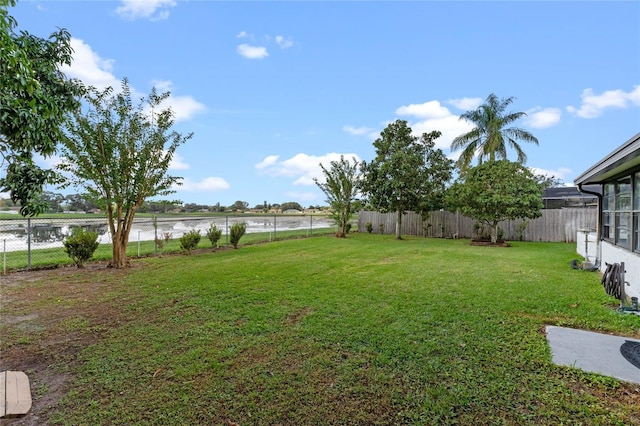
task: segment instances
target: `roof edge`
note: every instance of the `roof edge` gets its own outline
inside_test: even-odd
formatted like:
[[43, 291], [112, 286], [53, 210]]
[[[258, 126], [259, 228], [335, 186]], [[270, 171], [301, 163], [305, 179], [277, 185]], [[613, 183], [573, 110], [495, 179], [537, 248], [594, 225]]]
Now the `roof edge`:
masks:
[[626, 161], [636, 158], [640, 158], [640, 132], [639, 132], [587, 170], [573, 180], [576, 185], [599, 183], [599, 178], [604, 176], [613, 171]]

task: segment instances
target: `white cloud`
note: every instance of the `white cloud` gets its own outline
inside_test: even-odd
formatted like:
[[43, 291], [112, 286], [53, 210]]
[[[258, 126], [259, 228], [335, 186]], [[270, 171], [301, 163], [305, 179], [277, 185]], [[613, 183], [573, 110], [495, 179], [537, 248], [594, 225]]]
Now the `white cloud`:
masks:
[[567, 106], [567, 111], [579, 117], [587, 119], [597, 118], [603, 114], [605, 109], [612, 108], [628, 108], [634, 106], [640, 106], [640, 85], [635, 87], [629, 93], [619, 89], [606, 91], [601, 94], [595, 94], [591, 88], [584, 89], [581, 95], [582, 103], [579, 108], [572, 106]]
[[[86, 86], [94, 86], [100, 91], [110, 86], [118, 93], [121, 87], [121, 81], [112, 74], [114, 59], [103, 59], [87, 44], [81, 39], [71, 38], [71, 46], [74, 50], [73, 59], [71, 66], [64, 65], [60, 69], [70, 78], [76, 78], [82, 81]], [[176, 122], [188, 120], [197, 113], [206, 110], [205, 106], [190, 96], [176, 96], [172, 94], [163, 104], [163, 107], [171, 107], [173, 111]], [[168, 80], [154, 80], [154, 85], [160, 92], [171, 91], [174, 84]], [[131, 87], [133, 99], [146, 96]]]
[[477, 109], [482, 103], [484, 99], [478, 98], [461, 98], [459, 99], [451, 99], [446, 102], [461, 110], [468, 111]]
[[192, 96], [177, 96], [173, 94], [173, 82], [169, 80], [153, 80], [152, 83], [158, 92], [171, 92], [170, 96], [160, 104], [161, 108], [170, 108], [174, 114], [174, 118], [176, 122], [185, 121], [190, 119], [199, 112], [206, 110], [205, 105], [197, 101]]
[[255, 166], [255, 168], [259, 169], [263, 169], [272, 165], [276, 164], [279, 157], [278, 155], [270, 155], [272, 156], [267, 156], [263, 161]]
[[237, 52], [242, 56], [249, 59], [263, 59], [269, 55], [267, 51], [266, 47], [258, 46], [253, 46], [243, 43], [237, 47]]
[[358, 162], [360, 159], [357, 154], [349, 153], [344, 154], [334, 153], [330, 153], [320, 156], [309, 155], [304, 153], [299, 153], [292, 157], [282, 161], [278, 161], [279, 157], [274, 155], [266, 157], [262, 162], [258, 163], [255, 167], [263, 173], [270, 176], [283, 176], [295, 179], [292, 184], [305, 186], [314, 185], [314, 178], [323, 179], [323, 174], [320, 165], [321, 163], [328, 168], [331, 161], [339, 161], [341, 154], [346, 159], [350, 160], [354, 157]]
[[175, 185], [172, 189], [176, 190], [187, 191], [209, 191], [213, 192], [226, 190], [230, 188], [229, 183], [225, 179], [218, 177], [208, 177], [200, 181], [193, 181], [188, 178], [184, 178], [182, 181], [182, 185], [179, 186]]
[[183, 158], [178, 154], [176, 153], [175, 152], [170, 163], [169, 168], [171, 170], [186, 170], [190, 168], [189, 164], [184, 162]]
[[354, 127], [349, 125], [345, 125], [344, 127], [343, 125], [343, 130], [349, 134], [358, 136], [363, 135], [370, 134], [373, 130], [372, 128], [364, 127], [365, 126], [359, 127]]
[[542, 109], [541, 107], [537, 107], [527, 111], [527, 116], [524, 122], [529, 126], [535, 128], [547, 128], [559, 123], [562, 113], [560, 109], [556, 108], [548, 108]]
[[537, 175], [541, 175], [558, 179], [562, 181], [568, 177], [572, 172], [572, 170], [567, 168], [560, 168], [555, 170], [551, 170], [532, 167], [528, 167], [532, 172]]
[[175, 122], [186, 121], [190, 119], [199, 112], [206, 110], [206, 107], [201, 103], [197, 101], [191, 96], [176, 96], [172, 95], [160, 105], [162, 108], [170, 107], [174, 115]]
[[434, 100], [426, 102], [422, 104], [414, 104], [399, 107], [395, 113], [399, 115], [412, 115], [418, 117], [418, 121], [413, 123], [409, 123], [415, 136], [420, 136], [424, 133], [428, 133], [438, 129], [442, 134], [435, 142], [436, 147], [444, 150], [449, 148], [454, 138], [471, 130], [474, 126], [463, 120], [459, 120], [459, 116], [453, 114], [445, 107], [441, 106], [439, 101]]
[[242, 30], [244, 31], [242, 31], [235, 37], [240, 38], [247, 38], [249, 36], [246, 31]]
[[459, 117], [455, 115], [449, 115], [451, 116], [428, 119], [420, 121], [411, 125], [415, 136], [420, 136], [424, 133], [428, 133], [437, 130], [442, 133], [440, 137], [435, 140], [435, 147], [445, 150], [449, 149], [454, 138], [470, 131], [474, 126], [463, 120], [459, 120]]
[[407, 106], [401, 106], [396, 111], [396, 115], [408, 115], [423, 118], [439, 118], [446, 117], [451, 115], [450, 111], [445, 107], [441, 106], [439, 101], [433, 100], [435, 101], [429, 101], [422, 104], [411, 104]]
[[157, 21], [167, 19], [169, 15], [169, 11], [168, 8], [176, 6], [177, 2], [174, 0], [121, 0], [121, 5], [116, 10], [116, 12], [121, 18], [129, 20], [135, 20], [139, 18], [145, 18], [153, 21]]
[[[205, 105], [197, 101], [192, 96], [177, 96], [173, 94], [173, 83], [169, 80], [152, 80], [153, 85], [159, 93], [170, 92], [170, 96], [162, 102], [160, 103], [159, 108], [163, 109], [170, 108], [172, 110], [175, 122], [186, 121], [190, 119], [198, 113], [206, 110]], [[149, 108], [147, 107], [145, 112], [149, 113]], [[140, 97], [144, 97], [144, 94], [140, 94]]]
[[286, 39], [282, 36], [278, 35], [274, 37], [276, 42], [282, 49], [286, 49], [289, 48], [293, 46], [293, 41], [290, 39]]
[[104, 59], [94, 52], [91, 47], [82, 40], [75, 38], [71, 38], [70, 44], [74, 51], [72, 64], [59, 67], [69, 78], [75, 78], [80, 80], [86, 85], [90, 85], [102, 90], [109, 86], [115, 89], [120, 88], [120, 81], [112, 74], [114, 61], [113, 59]]

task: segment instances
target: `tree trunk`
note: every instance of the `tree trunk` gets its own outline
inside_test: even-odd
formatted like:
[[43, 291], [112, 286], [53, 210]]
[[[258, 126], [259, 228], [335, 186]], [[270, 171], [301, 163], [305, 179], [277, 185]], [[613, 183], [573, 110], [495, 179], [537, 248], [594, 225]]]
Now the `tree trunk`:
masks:
[[498, 227], [499, 229], [498, 223], [495, 223], [491, 225], [491, 241], [493, 244], [497, 243], [498, 235]]
[[401, 234], [402, 214], [401, 210], [400, 212], [399, 210], [397, 214], [396, 225], [396, 230], [395, 235], [396, 233], [396, 239], [402, 239]]
[[128, 243], [129, 231], [123, 224], [119, 224], [117, 229], [116, 234], [112, 240], [112, 259], [109, 266], [117, 269], [121, 269], [126, 267], [128, 265], [126, 251]]

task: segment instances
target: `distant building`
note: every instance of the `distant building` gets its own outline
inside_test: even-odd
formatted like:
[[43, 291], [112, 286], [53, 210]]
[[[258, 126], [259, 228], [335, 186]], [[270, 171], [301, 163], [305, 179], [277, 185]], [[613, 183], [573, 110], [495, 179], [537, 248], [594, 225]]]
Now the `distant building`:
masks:
[[[596, 207], [598, 199], [596, 195], [582, 192], [576, 187], [557, 187], [544, 189], [543, 194], [543, 209], [573, 208], [592, 207]], [[600, 186], [594, 185], [587, 188], [592, 192], [596, 192], [601, 190]]]
[[[598, 197], [598, 225], [595, 237], [595, 241], [599, 244], [598, 251], [598, 260], [602, 271], [605, 267], [605, 263], [625, 263], [625, 278], [631, 286], [625, 286], [625, 292], [631, 296], [640, 297], [640, 133], [638, 133], [607, 156], [576, 178], [574, 182], [584, 193]], [[600, 190], [590, 194], [587, 185], [596, 185]]]

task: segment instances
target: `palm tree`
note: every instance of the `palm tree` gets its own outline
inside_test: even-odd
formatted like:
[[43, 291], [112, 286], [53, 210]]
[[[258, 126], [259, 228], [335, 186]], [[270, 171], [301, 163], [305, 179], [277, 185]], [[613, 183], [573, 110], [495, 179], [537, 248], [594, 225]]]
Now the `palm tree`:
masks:
[[478, 164], [482, 163], [483, 159], [488, 157], [489, 161], [507, 158], [507, 145], [516, 151], [519, 163], [524, 164], [526, 160], [526, 156], [516, 140], [538, 144], [537, 138], [527, 131], [516, 127], [506, 127], [523, 116], [527, 114], [523, 112], [505, 112], [506, 108], [513, 102], [514, 97], [499, 99], [493, 92], [487, 98], [485, 103], [481, 105], [475, 110], [467, 111], [459, 117], [476, 125], [470, 132], [457, 137], [452, 141], [451, 150], [463, 149], [457, 164], [463, 170], [469, 166], [474, 157], [478, 155]]

